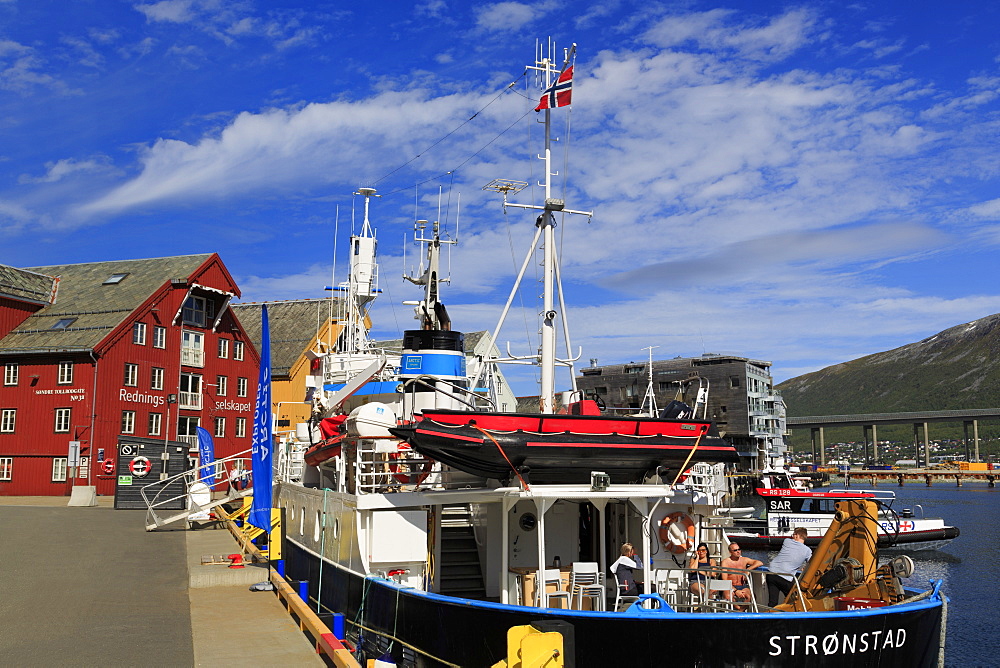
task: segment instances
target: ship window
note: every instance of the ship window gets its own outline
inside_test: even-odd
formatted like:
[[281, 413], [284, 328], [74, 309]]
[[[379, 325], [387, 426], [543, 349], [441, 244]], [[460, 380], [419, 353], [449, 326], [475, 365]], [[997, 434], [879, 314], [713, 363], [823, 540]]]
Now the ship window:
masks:
[[812, 499], [804, 499], [801, 504], [800, 512], [812, 512]]

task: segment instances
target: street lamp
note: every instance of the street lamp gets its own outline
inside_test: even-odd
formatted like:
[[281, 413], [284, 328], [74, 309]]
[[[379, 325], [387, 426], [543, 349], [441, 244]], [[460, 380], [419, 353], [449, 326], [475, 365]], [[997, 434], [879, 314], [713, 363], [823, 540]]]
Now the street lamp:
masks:
[[166, 423], [164, 427], [164, 450], [161, 456], [161, 467], [160, 480], [164, 480], [167, 476], [169, 456], [168, 448], [169, 436], [170, 412], [170, 405], [177, 403], [177, 394], [168, 394], [166, 400]]

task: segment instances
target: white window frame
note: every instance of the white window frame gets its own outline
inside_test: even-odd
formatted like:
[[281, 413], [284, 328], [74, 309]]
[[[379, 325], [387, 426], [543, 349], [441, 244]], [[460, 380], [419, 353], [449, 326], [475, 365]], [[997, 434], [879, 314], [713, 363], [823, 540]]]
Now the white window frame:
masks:
[[193, 330], [183, 329], [182, 334], [181, 359], [182, 365], [200, 367], [204, 367], [204, 344], [205, 336], [203, 332], [198, 332]]
[[223, 338], [219, 338], [217, 342], [217, 356], [221, 359], [225, 359], [229, 357], [229, 339]]
[[181, 373], [180, 377], [178, 399], [178, 406], [182, 409], [201, 410], [202, 406], [203, 380], [201, 374]]
[[121, 434], [134, 434], [135, 430], [135, 423], [136, 411], [126, 410], [122, 410], [121, 429]]
[[148, 428], [148, 436], [160, 436], [162, 432], [162, 425], [163, 413], [150, 412], [148, 416], [147, 426]]
[[124, 376], [123, 385], [127, 387], [134, 387], [138, 386], [139, 365], [135, 363], [127, 363], [126, 361], [124, 369]]
[[245, 347], [244, 342], [233, 340], [233, 359], [237, 361], [244, 361], [244, 353]]
[[216, 396], [227, 396], [228, 388], [228, 377], [224, 375], [218, 375], [216, 379], [217, 380], [216, 389]]
[[4, 376], [4, 386], [17, 386], [19, 379], [19, 365], [16, 363], [8, 363], [5, 365]]
[[58, 367], [58, 373], [57, 384], [62, 385], [73, 385], [73, 361], [60, 361]]
[[68, 478], [68, 458], [64, 457], [54, 457], [52, 464], [52, 482], [66, 482]]
[[151, 367], [150, 388], [153, 390], [164, 390], [165, 369], [158, 367]]
[[8, 481], [12, 480], [13, 457], [0, 457], [0, 481]]
[[153, 335], [153, 348], [166, 349], [166, 327], [160, 326], [154, 326]]
[[226, 417], [214, 417], [214, 437], [225, 437]]
[[133, 326], [133, 344], [145, 346], [146, 342], [147, 327], [146, 323], [136, 322]]
[[56, 408], [55, 410], [54, 433], [70, 433], [71, 423], [72, 408]]
[[248, 379], [243, 377], [237, 377], [237, 397], [248, 397]]
[[242, 438], [246, 437], [246, 417], [237, 417], [235, 427], [235, 434], [234, 434], [236, 438]]
[[214, 310], [215, 303], [207, 298], [193, 295], [189, 295], [185, 301], [182, 310], [182, 321], [184, 324], [201, 327], [207, 327], [210, 320], [214, 318]]
[[187, 443], [192, 447], [198, 447], [197, 427], [202, 425], [200, 416], [182, 416], [178, 417], [177, 430], [177, 440], [183, 442]]
[[16, 427], [16, 420], [17, 408], [6, 408], [4, 409], [0, 409], [0, 433], [15, 433]]

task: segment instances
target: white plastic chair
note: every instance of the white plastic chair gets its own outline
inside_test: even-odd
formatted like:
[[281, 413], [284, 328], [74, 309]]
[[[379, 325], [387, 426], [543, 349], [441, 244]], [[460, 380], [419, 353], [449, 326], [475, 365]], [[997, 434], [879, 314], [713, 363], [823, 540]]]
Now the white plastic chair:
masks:
[[688, 582], [685, 578], [685, 574], [682, 570], [668, 569], [659, 569], [656, 573], [656, 591], [663, 598], [674, 608], [686, 602], [688, 598]]
[[570, 581], [570, 596], [576, 600], [576, 608], [582, 610], [582, 603], [584, 598], [589, 598], [593, 600], [592, 610], [605, 610], [606, 590], [601, 578], [598, 562], [573, 562]]
[[[732, 601], [725, 597], [726, 593], [731, 598], [733, 590], [733, 584], [731, 580], [725, 579], [708, 579], [705, 591], [705, 603], [710, 602], [715, 605], [731, 609], [733, 609], [733, 605]], [[717, 598], [714, 596], [717, 592], [723, 594], [723, 598]]]
[[557, 569], [544, 569], [543, 574], [542, 582], [536, 583], [535, 594], [535, 607], [542, 607], [543, 594], [547, 589], [549, 585], [555, 585], [556, 591], [547, 593], [547, 598], [548, 604], [544, 607], [551, 607], [551, 601], [553, 598], [566, 600], [566, 609], [571, 607], [570, 592], [563, 590], [562, 587], [561, 570]]
[[614, 573], [614, 575], [616, 586], [616, 596], [614, 608], [615, 612], [620, 612], [622, 608], [621, 607], [623, 602], [629, 605], [639, 600], [638, 595], [627, 595], [623, 594], [624, 586], [619, 582], [617, 573]]

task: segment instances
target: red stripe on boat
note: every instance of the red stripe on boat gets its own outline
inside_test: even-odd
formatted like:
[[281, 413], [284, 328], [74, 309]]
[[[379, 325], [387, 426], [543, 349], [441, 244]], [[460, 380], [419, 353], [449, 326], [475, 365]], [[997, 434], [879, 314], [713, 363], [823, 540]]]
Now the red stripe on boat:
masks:
[[485, 439], [481, 438], [469, 437], [456, 434], [452, 434], [429, 430], [419, 429], [415, 429], [416, 433], [445, 438], [451, 440], [459, 440], [478, 443], [483, 443]]
[[[569, 447], [592, 448], [617, 448], [640, 449], [656, 449], [661, 450], [668, 449], [672, 449], [688, 451], [692, 448], [688, 445], [655, 444], [635, 443], [605, 443], [583, 442], [574, 443], [562, 442], [529, 442], [524, 445], [531, 447]], [[717, 451], [730, 452], [732, 447], [706, 446], [698, 447], [698, 451]]]

